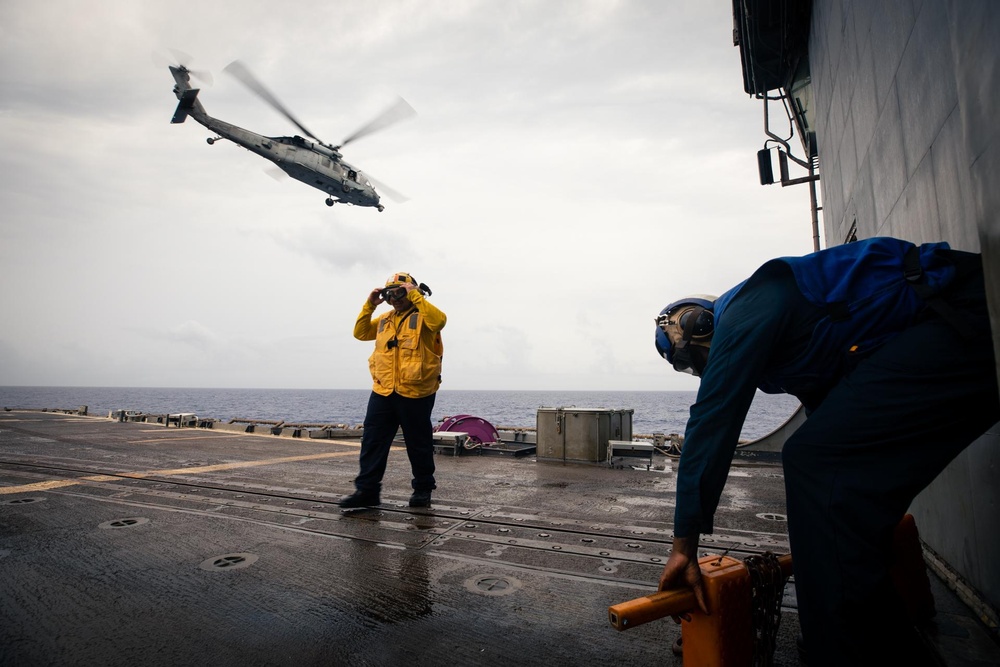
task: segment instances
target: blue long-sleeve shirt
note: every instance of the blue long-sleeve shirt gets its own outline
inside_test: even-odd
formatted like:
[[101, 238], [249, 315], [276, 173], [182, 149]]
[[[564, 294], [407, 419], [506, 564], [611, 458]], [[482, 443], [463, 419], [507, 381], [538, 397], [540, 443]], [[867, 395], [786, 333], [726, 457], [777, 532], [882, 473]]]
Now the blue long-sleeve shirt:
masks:
[[757, 388], [796, 395], [808, 413], [820, 404], [829, 390], [867, 355], [915, 321], [926, 308], [926, 299], [945, 292], [955, 277], [957, 256], [944, 242], [917, 245], [889, 237], [876, 237], [798, 257], [787, 257], [769, 261], [744, 283], [720, 296], [714, 304], [715, 328], [696, 403], [692, 406], [678, 472], [675, 535], [685, 537], [713, 531], [713, 517], [723, 490], [741, 429]]
[[788, 266], [777, 261], [761, 267], [742, 287], [726, 308], [725, 317], [717, 324], [712, 340], [709, 358], [695, 402], [690, 411], [678, 473], [674, 534], [680, 538], [713, 532], [713, 518], [721, 496], [742, 427], [760, 381], [768, 368], [789, 362], [805, 352], [815, 323], [824, 314], [821, 309], [809, 303], [802, 295]]

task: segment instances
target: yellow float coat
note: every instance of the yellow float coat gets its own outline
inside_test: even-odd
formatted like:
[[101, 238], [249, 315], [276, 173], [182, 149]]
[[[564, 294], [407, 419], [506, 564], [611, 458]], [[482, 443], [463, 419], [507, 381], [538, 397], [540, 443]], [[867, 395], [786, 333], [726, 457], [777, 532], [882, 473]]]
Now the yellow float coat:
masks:
[[446, 324], [446, 315], [423, 297], [419, 290], [414, 289], [407, 293], [412, 307], [402, 314], [393, 309], [372, 319], [376, 306], [366, 299], [355, 325], [353, 336], [359, 340], [375, 340], [375, 349], [369, 360], [374, 392], [386, 396], [394, 392], [409, 398], [422, 398], [435, 393], [441, 384], [443, 344], [440, 332]]

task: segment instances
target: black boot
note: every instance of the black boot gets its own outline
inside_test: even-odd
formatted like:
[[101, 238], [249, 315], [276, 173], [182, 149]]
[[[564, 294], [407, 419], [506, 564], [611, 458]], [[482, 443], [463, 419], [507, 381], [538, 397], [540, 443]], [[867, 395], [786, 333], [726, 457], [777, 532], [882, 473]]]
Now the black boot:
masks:
[[380, 497], [378, 492], [366, 491], [359, 490], [348, 496], [343, 497], [339, 502], [341, 509], [350, 509], [376, 506], [380, 504]]
[[431, 504], [431, 490], [415, 490], [409, 500], [409, 507], [429, 507]]

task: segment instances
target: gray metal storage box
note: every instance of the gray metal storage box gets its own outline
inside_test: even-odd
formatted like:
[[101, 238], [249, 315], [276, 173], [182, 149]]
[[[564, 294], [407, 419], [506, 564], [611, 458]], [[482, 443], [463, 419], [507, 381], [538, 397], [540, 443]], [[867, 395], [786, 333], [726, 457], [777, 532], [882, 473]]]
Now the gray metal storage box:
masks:
[[536, 419], [536, 430], [537, 460], [580, 463], [595, 463], [606, 462], [609, 440], [632, 440], [632, 409], [579, 408], [571, 407], [548, 408], [538, 408]]

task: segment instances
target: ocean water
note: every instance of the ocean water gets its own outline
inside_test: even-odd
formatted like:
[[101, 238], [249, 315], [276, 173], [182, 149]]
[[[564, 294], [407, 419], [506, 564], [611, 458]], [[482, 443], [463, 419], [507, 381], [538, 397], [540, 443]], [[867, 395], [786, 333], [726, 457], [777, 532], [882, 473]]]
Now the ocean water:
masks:
[[[281, 420], [291, 423], [338, 423], [352, 426], [363, 422], [369, 390], [285, 389], [129, 388], [102, 387], [0, 387], [0, 407], [28, 409], [75, 409], [86, 405], [90, 414], [106, 416], [110, 411], [122, 409], [157, 414], [188, 412], [204, 418]], [[438, 393], [432, 417], [435, 423], [453, 415], [466, 414], [482, 418], [497, 427], [535, 427], [538, 408], [567, 407], [617, 409], [633, 409], [632, 428], [634, 435], [683, 433], [690, 406], [695, 400], [695, 392], [645, 391], [487, 391], [442, 390]], [[758, 392], [743, 427], [741, 439], [756, 439], [779, 427], [797, 408], [799, 401], [788, 395], [769, 395]]]

